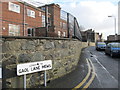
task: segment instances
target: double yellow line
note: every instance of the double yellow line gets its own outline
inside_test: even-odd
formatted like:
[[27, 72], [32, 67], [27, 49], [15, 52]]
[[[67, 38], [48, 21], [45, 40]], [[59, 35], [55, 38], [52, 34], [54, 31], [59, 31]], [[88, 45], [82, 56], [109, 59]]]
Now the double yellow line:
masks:
[[[88, 88], [94, 79], [95, 77], [95, 70], [92, 61], [90, 59], [86, 59], [87, 60], [87, 64], [88, 64], [88, 72], [86, 76], [82, 81], [81, 83], [78, 84], [76, 87], [73, 88], [72, 90], [75, 90], [82, 87], [83, 86], [83, 90], [85, 90], [86, 88]], [[83, 86], [83, 84], [85, 84], [86, 83], [86, 85]], [[88, 79], [90, 80], [87, 82]], [[90, 75], [91, 75], [91, 78]], [[89, 78], [90, 78], [90, 79]]]

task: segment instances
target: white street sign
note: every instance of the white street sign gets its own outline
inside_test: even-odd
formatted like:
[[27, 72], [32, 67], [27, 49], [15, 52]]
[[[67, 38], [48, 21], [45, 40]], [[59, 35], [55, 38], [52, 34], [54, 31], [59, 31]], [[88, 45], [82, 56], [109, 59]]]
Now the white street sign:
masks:
[[19, 64], [17, 66], [17, 74], [18, 76], [32, 73], [46, 70], [52, 69], [52, 61], [51, 60], [47, 60], [45, 61], [33, 62], [29, 63]]

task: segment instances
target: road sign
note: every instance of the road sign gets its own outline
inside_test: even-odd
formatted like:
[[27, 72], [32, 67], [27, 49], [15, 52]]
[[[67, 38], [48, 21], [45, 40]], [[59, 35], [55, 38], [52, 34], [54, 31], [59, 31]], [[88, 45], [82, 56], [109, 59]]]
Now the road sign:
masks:
[[18, 76], [32, 73], [36, 72], [43, 71], [47, 70], [52, 69], [52, 61], [50, 60], [44, 60], [46, 61], [33, 62], [29, 63], [19, 64], [17, 66], [17, 74]]

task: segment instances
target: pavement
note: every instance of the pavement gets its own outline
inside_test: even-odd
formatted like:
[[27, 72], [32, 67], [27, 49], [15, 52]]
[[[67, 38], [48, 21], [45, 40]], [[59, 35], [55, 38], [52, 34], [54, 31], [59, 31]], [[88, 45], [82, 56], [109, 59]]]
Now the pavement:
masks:
[[77, 83], [80, 83], [85, 77], [87, 75], [88, 69], [87, 63], [84, 57], [85, 53], [84, 55], [82, 52], [81, 57], [82, 58], [84, 59], [80, 59], [79, 63], [78, 64], [78, 65], [75, 70], [68, 74], [62, 77], [52, 81], [49, 83], [48, 84], [47, 88], [73, 88], [79, 84]]

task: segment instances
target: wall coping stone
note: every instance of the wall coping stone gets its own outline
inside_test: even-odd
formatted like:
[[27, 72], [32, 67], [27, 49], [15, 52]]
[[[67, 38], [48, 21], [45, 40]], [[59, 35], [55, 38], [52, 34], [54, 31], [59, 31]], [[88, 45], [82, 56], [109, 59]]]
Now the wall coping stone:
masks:
[[53, 40], [67, 40], [78, 41], [78, 39], [69, 38], [65, 38], [53, 37], [43, 37], [31, 36], [33, 37], [29, 36], [0, 36], [0, 38], [9, 40], [20, 39], [40, 39]]

